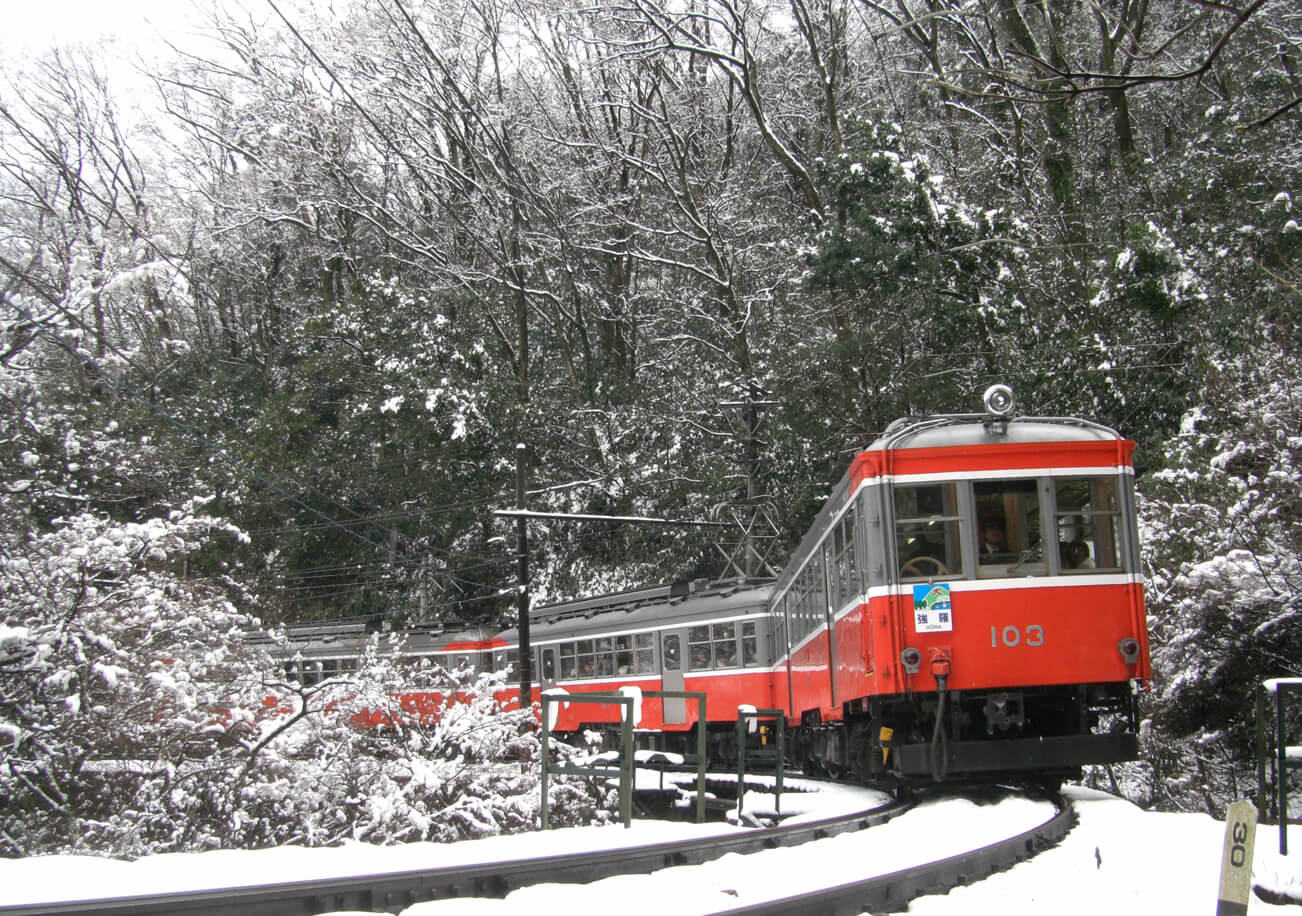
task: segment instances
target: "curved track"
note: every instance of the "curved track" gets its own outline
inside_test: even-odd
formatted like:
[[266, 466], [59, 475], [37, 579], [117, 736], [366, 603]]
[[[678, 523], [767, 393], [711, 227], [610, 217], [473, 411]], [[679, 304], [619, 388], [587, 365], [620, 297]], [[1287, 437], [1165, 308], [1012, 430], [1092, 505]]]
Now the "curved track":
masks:
[[[0, 907], [0, 916], [79, 913], [118, 916], [129, 914], [178, 914], [188, 916], [288, 916], [346, 910], [396, 913], [417, 902], [464, 896], [502, 897], [519, 888], [542, 883], [582, 883], [622, 874], [647, 873], [668, 867], [699, 864], [733, 853], [748, 853], [800, 844], [882, 824], [912, 808], [910, 800], [871, 810], [815, 821], [664, 844], [478, 865], [186, 893]], [[970, 883], [1025, 859], [1061, 840], [1074, 824], [1074, 814], [1065, 799], [1054, 798], [1058, 813], [1037, 828], [973, 851], [935, 862], [782, 900], [730, 910], [728, 914], [849, 913], [903, 909], [912, 898]]]

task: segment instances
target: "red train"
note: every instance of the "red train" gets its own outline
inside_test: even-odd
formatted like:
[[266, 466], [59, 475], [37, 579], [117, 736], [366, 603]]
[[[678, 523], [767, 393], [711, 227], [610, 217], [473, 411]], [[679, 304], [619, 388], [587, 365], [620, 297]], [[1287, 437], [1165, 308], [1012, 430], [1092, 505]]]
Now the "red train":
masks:
[[[738, 707], [782, 710], [795, 764], [859, 778], [1055, 778], [1074, 774], [1081, 766], [1130, 760], [1138, 754], [1136, 699], [1151, 676], [1137, 540], [1131, 443], [1106, 427], [1079, 419], [1014, 417], [1011, 391], [998, 385], [986, 393], [986, 413], [901, 420], [855, 458], [777, 580], [667, 585], [537, 608], [530, 616], [537, 693], [704, 691], [712, 754], [731, 757]], [[686, 750], [695, 746], [696, 710], [686, 701], [643, 697], [636, 705], [638, 739], [651, 747]], [[460, 645], [467, 664], [501, 668], [513, 662], [518, 634], [510, 630]], [[615, 706], [562, 705], [554, 728], [563, 732], [607, 728], [618, 719]]]

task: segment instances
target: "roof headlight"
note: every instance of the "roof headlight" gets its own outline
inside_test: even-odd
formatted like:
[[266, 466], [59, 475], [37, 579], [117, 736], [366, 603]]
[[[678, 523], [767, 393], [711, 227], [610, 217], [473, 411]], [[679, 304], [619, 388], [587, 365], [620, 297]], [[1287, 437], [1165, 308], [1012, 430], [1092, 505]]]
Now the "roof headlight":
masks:
[[989, 387], [983, 395], [983, 403], [988, 414], [995, 418], [1003, 419], [1011, 415], [1015, 407], [1015, 400], [1013, 392], [1009, 385], [997, 384]]

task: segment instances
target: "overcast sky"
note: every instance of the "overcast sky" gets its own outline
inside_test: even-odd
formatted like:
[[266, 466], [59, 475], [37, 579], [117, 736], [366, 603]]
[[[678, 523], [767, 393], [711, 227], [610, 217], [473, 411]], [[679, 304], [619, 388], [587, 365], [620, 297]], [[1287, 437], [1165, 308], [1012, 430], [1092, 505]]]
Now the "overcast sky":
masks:
[[133, 45], [152, 41], [161, 31], [170, 32], [187, 27], [187, 21], [196, 14], [190, 0], [0, 0], [0, 20], [5, 24], [0, 31], [0, 42], [10, 54], [43, 50], [54, 43], [93, 42], [108, 39]]

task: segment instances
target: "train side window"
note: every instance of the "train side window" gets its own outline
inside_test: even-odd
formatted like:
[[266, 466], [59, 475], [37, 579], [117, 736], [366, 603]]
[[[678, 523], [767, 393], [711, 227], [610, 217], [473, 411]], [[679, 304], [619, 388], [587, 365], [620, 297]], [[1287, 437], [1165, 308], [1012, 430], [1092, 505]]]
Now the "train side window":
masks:
[[833, 554], [836, 597], [836, 604], [838, 608], [843, 606], [860, 591], [859, 573], [855, 545], [856, 512], [852, 508], [843, 517], [835, 529]]
[[1046, 575], [1040, 513], [1039, 482], [1033, 478], [974, 482], [973, 489], [977, 520], [977, 574], [979, 578]]
[[688, 635], [689, 646], [688, 651], [688, 670], [701, 670], [711, 668], [710, 626], [706, 625], [697, 625], [689, 628]]
[[590, 640], [581, 640], [576, 643], [578, 673], [578, 677], [589, 678], [596, 676], [596, 661], [594, 651], [594, 641]]
[[559, 644], [560, 675], [562, 679], [571, 679], [576, 677], [577, 669], [575, 646], [574, 642], [568, 642]]
[[518, 652], [514, 650], [499, 651], [493, 653], [493, 671], [496, 673], [504, 673], [508, 675], [516, 673], [516, 667], [518, 656]]
[[614, 641], [608, 637], [595, 640], [597, 675], [602, 676], [609, 676], [615, 673]]
[[960, 515], [956, 483], [898, 486], [894, 487], [894, 499], [900, 580], [924, 580], [939, 577], [962, 577], [963, 569], [960, 536]]
[[673, 634], [664, 636], [662, 644], [663, 664], [665, 670], [674, 671], [680, 670], [681, 664], [679, 635]]
[[1055, 507], [1058, 549], [1063, 573], [1069, 575], [1122, 570], [1123, 566], [1120, 549], [1121, 525], [1120, 499], [1117, 479], [1112, 477], [1096, 478], [1066, 478], [1056, 481], [1055, 490], [1056, 503]]
[[743, 621], [742, 626], [742, 665], [747, 666], [753, 666], [759, 664], [757, 629], [755, 621]]
[[654, 672], [654, 636], [650, 633], [639, 633], [634, 636], [634, 672], [638, 674], [646, 674]]
[[717, 668], [730, 667], [736, 667], [737, 661], [736, 626], [732, 623], [713, 624], [711, 631], [713, 667]]
[[549, 680], [555, 678], [555, 652], [552, 648], [543, 649], [542, 656], [542, 675], [544, 679]]

